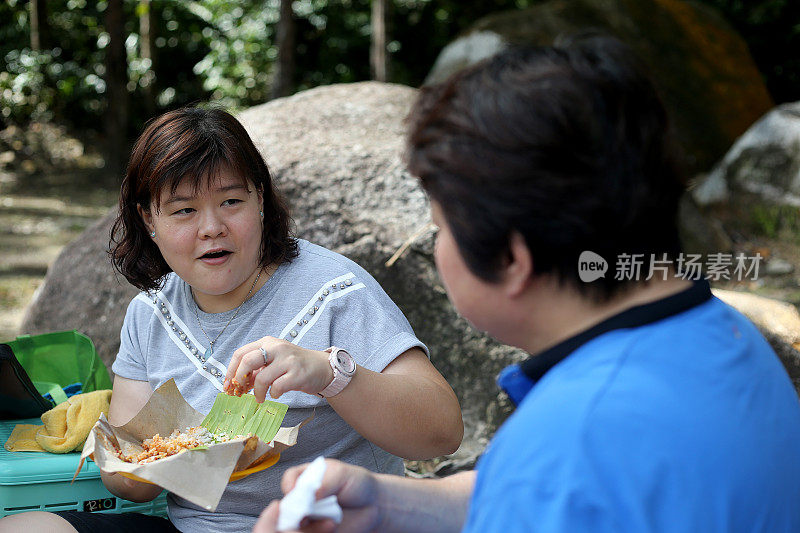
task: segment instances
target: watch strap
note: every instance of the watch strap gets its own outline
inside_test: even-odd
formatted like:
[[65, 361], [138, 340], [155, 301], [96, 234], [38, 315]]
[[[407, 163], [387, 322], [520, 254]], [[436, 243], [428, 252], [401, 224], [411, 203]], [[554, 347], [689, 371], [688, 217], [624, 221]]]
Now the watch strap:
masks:
[[[347, 374], [339, 369], [336, 363], [339, 351], [345, 351], [335, 347], [330, 348], [329, 363], [333, 371], [333, 379], [329, 385], [319, 392], [320, 396], [328, 398], [334, 396], [339, 393], [348, 385], [352, 378], [354, 373]], [[348, 352], [348, 357], [351, 357]]]

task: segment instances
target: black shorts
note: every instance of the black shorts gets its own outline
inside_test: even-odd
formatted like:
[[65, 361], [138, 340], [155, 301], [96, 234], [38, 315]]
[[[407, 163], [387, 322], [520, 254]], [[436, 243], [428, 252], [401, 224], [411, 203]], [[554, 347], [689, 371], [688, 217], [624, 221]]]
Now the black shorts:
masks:
[[102, 513], [71, 511], [60, 511], [53, 513], [68, 521], [79, 533], [104, 533], [108, 532], [135, 533], [174, 533], [178, 531], [170, 521], [165, 518], [130, 512], [124, 513]]

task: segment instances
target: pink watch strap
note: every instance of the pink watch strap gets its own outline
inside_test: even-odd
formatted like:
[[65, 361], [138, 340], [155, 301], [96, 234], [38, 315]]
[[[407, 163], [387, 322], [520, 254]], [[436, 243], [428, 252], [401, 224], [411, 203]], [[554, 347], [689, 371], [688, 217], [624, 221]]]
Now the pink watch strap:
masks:
[[[334, 377], [330, 384], [318, 393], [323, 397], [330, 397], [334, 396], [343, 390], [348, 385], [352, 378], [354, 372], [350, 374], [346, 374], [339, 369], [336, 364], [336, 360], [339, 351], [346, 352], [333, 346], [330, 350], [329, 362], [332, 368]], [[347, 356], [353, 358], [348, 353]]]

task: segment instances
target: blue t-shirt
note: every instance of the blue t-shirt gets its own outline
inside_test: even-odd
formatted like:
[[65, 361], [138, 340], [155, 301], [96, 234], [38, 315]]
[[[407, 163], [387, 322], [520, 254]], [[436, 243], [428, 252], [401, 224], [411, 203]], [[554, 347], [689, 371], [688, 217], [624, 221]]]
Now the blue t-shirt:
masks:
[[635, 327], [611, 328], [587, 340], [550, 368], [524, 397], [515, 413], [499, 430], [478, 465], [478, 475], [464, 532], [800, 532], [800, 402], [782, 364], [754, 326], [743, 316], [714, 297], [707, 298], [687, 309]]

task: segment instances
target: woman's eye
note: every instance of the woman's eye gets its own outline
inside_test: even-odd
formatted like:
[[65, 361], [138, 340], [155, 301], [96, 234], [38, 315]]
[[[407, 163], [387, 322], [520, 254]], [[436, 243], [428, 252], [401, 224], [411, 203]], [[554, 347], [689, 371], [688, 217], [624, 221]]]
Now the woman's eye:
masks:
[[195, 209], [191, 208], [187, 207], [188, 208], [179, 209], [172, 214], [177, 215], [183, 215], [191, 213]]
[[221, 204], [224, 205], [234, 205], [242, 202], [242, 200], [234, 198], [226, 200]]

